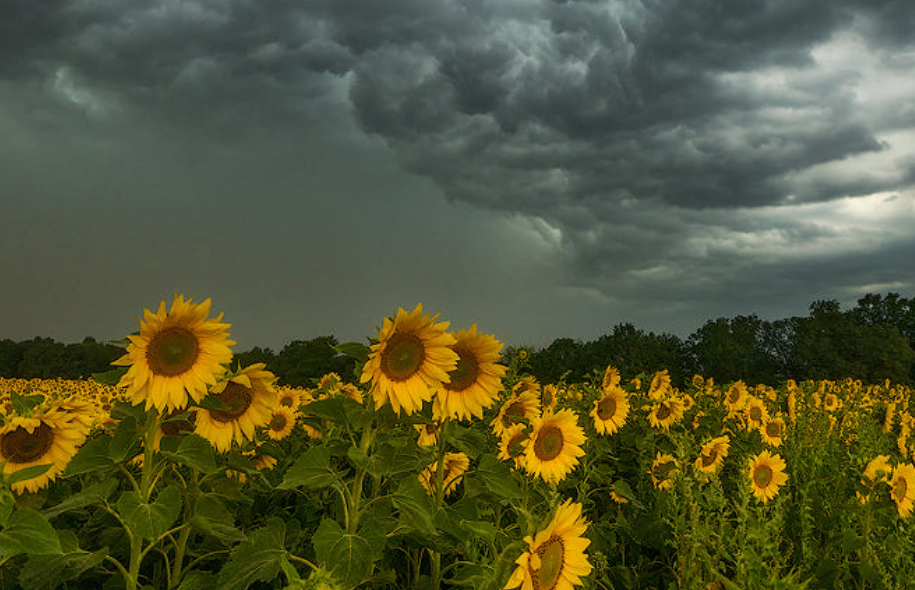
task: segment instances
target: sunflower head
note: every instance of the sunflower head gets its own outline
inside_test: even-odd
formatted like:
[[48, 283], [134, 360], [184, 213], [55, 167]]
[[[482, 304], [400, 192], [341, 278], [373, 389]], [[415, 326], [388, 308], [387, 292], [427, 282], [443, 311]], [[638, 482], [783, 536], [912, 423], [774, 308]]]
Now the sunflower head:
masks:
[[450, 381], [449, 373], [457, 368], [459, 357], [451, 348], [456, 342], [454, 336], [446, 332], [449, 322], [434, 323], [437, 316], [423, 315], [422, 305], [418, 304], [413, 312], [409, 313], [400, 308], [393, 320], [385, 318], [376, 344], [372, 345], [370, 354], [363, 368], [360, 382], [371, 382], [371, 392], [377, 409], [389, 402], [397, 415], [403, 410], [408, 416], [420, 410], [423, 403], [431, 400], [434, 392]]
[[915, 465], [904, 463], [896, 466], [893, 472], [892, 478], [890, 482], [891, 492], [891, 496], [896, 504], [898, 512], [901, 517], [906, 518], [912, 513], [915, 502]]
[[279, 405], [273, 408], [271, 416], [267, 426], [267, 433], [268, 437], [274, 440], [280, 440], [285, 438], [291, 434], [296, 424], [296, 415], [294, 411], [288, 407]]
[[505, 431], [522, 419], [529, 421], [541, 416], [541, 401], [539, 396], [536, 392], [527, 390], [520, 393], [511, 395], [502, 405], [498, 414], [490, 423], [497, 437], [501, 437]]
[[729, 436], [725, 435], [720, 437], [715, 438], [703, 445], [695, 464], [696, 469], [702, 473], [711, 474], [716, 472], [721, 466], [728, 455], [730, 440]]
[[626, 421], [630, 408], [628, 396], [624, 390], [617, 386], [604, 389], [603, 395], [595, 401], [590, 414], [595, 428], [599, 434], [615, 434]]
[[584, 455], [582, 448], [586, 438], [582, 429], [577, 422], [577, 415], [571, 410], [565, 409], [555, 413], [548, 412], [540, 419], [532, 419], [530, 439], [525, 454], [525, 467], [527, 471], [540, 477], [548, 483], [558, 483], [570, 473], [578, 463], [578, 458]]
[[211, 303], [210, 298], [198, 305], [177, 294], [168, 313], [163, 300], [156, 314], [144, 309], [144, 320], [140, 322], [139, 335], [129, 335], [128, 352], [112, 364], [129, 367], [117, 385], [128, 388], [126, 392], [134, 403], [144, 403], [146, 408], [154, 407], [160, 412], [184, 408], [188, 403], [188, 397], [198, 402], [206, 395], [208, 386], [214, 386], [233, 356], [229, 346], [236, 344], [229, 339], [228, 324], [221, 323], [221, 315], [214, 319], [208, 319]]
[[523, 424], [515, 424], [504, 432], [500, 440], [498, 458], [504, 461], [513, 461], [515, 468], [519, 468], [523, 466], [525, 452], [527, 448], [530, 438], [527, 426]]
[[201, 407], [196, 409], [195, 433], [210, 441], [219, 452], [227, 452], [234, 441], [239, 444], [246, 440], [253, 440], [256, 428], [269, 424], [273, 416], [273, 410], [278, 407], [276, 390], [272, 386], [276, 378], [274, 374], [265, 370], [266, 364], [256, 363], [229, 375], [213, 387], [212, 396], [220, 402], [221, 407], [217, 409], [209, 409]]
[[[449, 497], [457, 488], [469, 466], [469, 457], [463, 453], [447, 453], [444, 458], [442, 487], [443, 485], [443, 497]], [[437, 487], [436, 481], [438, 470], [438, 462], [432, 462], [419, 476], [419, 480], [429, 495], [434, 495]]]
[[443, 384], [438, 392], [443, 416], [459, 419], [482, 418], [484, 410], [492, 406], [497, 396], [502, 389], [502, 380], [508, 367], [498, 364], [502, 344], [492, 336], [479, 333], [475, 324], [468, 330], [463, 330], [454, 334], [455, 342], [450, 349], [459, 356], [455, 368], [449, 372], [449, 381]]
[[789, 476], [785, 472], [786, 464], [779, 454], [771, 455], [767, 449], [750, 459], [750, 465], [748, 474], [754, 495], [765, 503], [774, 498], [779, 492], [780, 487], [787, 482]]
[[669, 454], [657, 452], [656, 457], [651, 466], [649, 473], [653, 484], [656, 489], [663, 490], [670, 489], [673, 485], [673, 480], [679, 473], [679, 465], [675, 457]]

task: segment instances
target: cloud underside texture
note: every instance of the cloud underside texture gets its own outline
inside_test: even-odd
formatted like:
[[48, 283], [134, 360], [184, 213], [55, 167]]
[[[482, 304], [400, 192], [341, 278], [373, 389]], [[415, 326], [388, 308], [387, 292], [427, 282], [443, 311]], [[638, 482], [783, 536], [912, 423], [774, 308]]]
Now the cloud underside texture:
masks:
[[201, 128], [215, 135], [298, 124], [302, 134], [346, 116], [364, 132], [384, 138], [407, 171], [432, 179], [449, 199], [526, 218], [561, 255], [574, 285], [613, 300], [655, 286], [654, 299], [698, 298], [721, 287], [763, 291], [759, 278], [790, 288], [821, 272], [834, 288], [852, 291], [884, 285], [912, 286], [912, 190], [915, 174], [915, 53], [910, 32], [915, 24], [915, 3], [900, 1], [617, 1], [435, 0], [187, 1], [58, 1], [46, 3], [12, 0], [0, 25], [0, 79], [36, 84], [96, 121], [127, 121], [138, 112], [168, 124]]

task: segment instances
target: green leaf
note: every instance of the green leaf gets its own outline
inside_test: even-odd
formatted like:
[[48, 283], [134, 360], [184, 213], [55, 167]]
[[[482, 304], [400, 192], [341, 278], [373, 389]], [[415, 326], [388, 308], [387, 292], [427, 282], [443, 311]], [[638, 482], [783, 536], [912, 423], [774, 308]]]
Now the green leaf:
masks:
[[299, 411], [304, 415], [309, 416], [313, 416], [329, 420], [341, 424], [347, 424], [347, 418], [346, 411], [344, 406], [348, 403], [355, 404], [356, 402], [345, 396], [333, 396], [320, 400], [313, 401], [301, 407]]
[[488, 522], [482, 521], [460, 520], [458, 522], [458, 526], [465, 531], [475, 537], [490, 543], [494, 541], [498, 531], [494, 525]]
[[34, 554], [58, 554], [62, 552], [60, 542], [56, 532], [44, 515], [30, 508], [23, 508], [12, 513], [6, 525], [0, 533], [0, 551], [15, 554], [19, 553]]
[[279, 484], [278, 489], [291, 489], [302, 487], [309, 489], [315, 489], [340, 484], [341, 480], [340, 474], [331, 467], [330, 460], [331, 456], [329, 448], [322, 446], [316, 446], [305, 450], [303, 454], [293, 463], [285, 473], [283, 481]]
[[16, 502], [13, 493], [8, 489], [0, 489], [0, 526], [6, 526], [15, 507]]
[[122, 462], [136, 455], [136, 451], [139, 445], [139, 434], [137, 426], [137, 420], [132, 416], [125, 416], [118, 425], [108, 447], [108, 453], [110, 458], [116, 463]]
[[88, 486], [78, 493], [68, 497], [63, 501], [52, 507], [46, 509], [42, 512], [46, 517], [50, 519], [60, 514], [104, 502], [107, 498], [116, 488], [118, 484], [117, 480], [113, 479], [109, 479]]
[[332, 347], [335, 352], [348, 356], [364, 364], [367, 360], [368, 356], [370, 352], [370, 348], [361, 343], [355, 342], [345, 342]]
[[120, 367], [103, 372], [93, 373], [91, 374], [91, 378], [99, 383], [112, 386], [116, 386], [119, 382], [122, 376], [127, 373], [128, 367]]
[[374, 476], [380, 476], [383, 470], [381, 466], [377, 460], [367, 455], [361, 448], [352, 446], [347, 449], [347, 456], [350, 461], [356, 468], [364, 470]]
[[500, 461], [492, 454], [483, 455], [477, 468], [471, 476], [481, 479], [485, 487], [494, 494], [506, 499], [521, 499], [523, 494], [513, 473], [508, 464]]
[[177, 589], [178, 590], [215, 590], [218, 588], [217, 583], [217, 577], [215, 573], [196, 570], [191, 570], [185, 575]]
[[45, 400], [45, 396], [40, 394], [28, 395], [22, 395], [14, 391], [10, 393], [10, 401], [13, 408], [16, 413], [23, 415], [30, 413], [33, 408]]
[[209, 410], [217, 410], [228, 411], [233, 409], [220, 399], [214, 395], [208, 395], [193, 405]]
[[31, 555], [22, 568], [20, 575], [20, 581], [24, 590], [50, 590], [58, 588], [66, 582], [79, 578], [83, 573], [100, 565], [107, 555], [107, 549], [95, 552], [89, 552], [79, 549], [77, 536], [72, 530], [58, 531], [59, 539], [64, 552], [59, 555], [51, 554]]
[[177, 518], [181, 508], [181, 487], [172, 484], [161, 491], [154, 502], [150, 503], [141, 502], [137, 492], [131, 491], [125, 492], [118, 500], [117, 507], [121, 517], [134, 534], [147, 539], [155, 539], [170, 528]]
[[404, 439], [393, 439], [378, 446], [374, 454], [378, 464], [381, 468], [381, 474], [387, 476], [404, 473], [417, 473], [428, 464], [428, 460], [417, 453], [415, 445], [411, 445], [412, 441]]
[[613, 483], [613, 491], [620, 496], [628, 500], [633, 501], [637, 499], [630, 485], [624, 480], [618, 480]]
[[115, 465], [109, 454], [109, 446], [113, 437], [107, 436], [101, 436], [85, 443], [71, 460], [63, 472], [64, 477], [68, 477], [91, 472]]
[[323, 565], [328, 571], [348, 589], [354, 588], [361, 582], [371, 575], [374, 568], [373, 551], [371, 543], [366, 539], [357, 534], [346, 534], [338, 523], [331, 519], [325, 518], [321, 522], [313, 537], [312, 542], [319, 565]]
[[192, 525], [197, 529], [213, 536], [222, 542], [228, 544], [239, 542], [245, 538], [244, 534], [234, 526], [234, 515], [216, 496], [207, 494], [200, 496], [197, 501], [194, 515], [191, 520]]
[[284, 548], [285, 526], [281, 519], [274, 517], [268, 520], [266, 525], [252, 532], [245, 541], [238, 544], [233, 550], [228, 560], [219, 572], [218, 587], [222, 590], [245, 590], [253, 583], [257, 581], [268, 583], [273, 581], [281, 571], [281, 558], [287, 554]]
[[53, 462], [48, 464], [35, 465], [17, 471], [5, 477], [5, 480], [7, 484], [11, 485], [15, 483], [26, 481], [44, 474], [54, 466]]
[[173, 460], [198, 470], [204, 473], [209, 474], [215, 473], [218, 469], [214, 450], [212, 446], [207, 440], [200, 436], [195, 434], [189, 434], [181, 437], [177, 450], [172, 452], [168, 451], [162, 451], [163, 455]]
[[438, 532], [433, 519], [434, 507], [428, 495], [425, 490], [416, 478], [408, 477], [402, 481], [397, 490], [391, 497], [393, 506], [400, 512], [399, 528], [425, 536], [433, 536]]

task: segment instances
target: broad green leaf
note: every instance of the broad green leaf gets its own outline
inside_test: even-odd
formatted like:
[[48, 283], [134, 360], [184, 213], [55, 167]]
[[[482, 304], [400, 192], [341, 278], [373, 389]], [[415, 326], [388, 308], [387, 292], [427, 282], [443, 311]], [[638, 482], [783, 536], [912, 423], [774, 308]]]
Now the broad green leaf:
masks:
[[216, 496], [207, 494], [200, 497], [197, 501], [194, 515], [191, 522], [194, 527], [217, 538], [222, 542], [227, 544], [239, 542], [245, 538], [243, 533], [234, 526], [234, 515]]
[[283, 481], [279, 484], [278, 489], [291, 489], [302, 487], [309, 489], [317, 489], [341, 483], [340, 473], [333, 469], [330, 463], [331, 454], [329, 449], [324, 446], [316, 446], [306, 449], [303, 453], [289, 468], [285, 473]]
[[137, 493], [133, 491], [126, 492], [118, 499], [117, 508], [122, 518], [135, 534], [147, 539], [155, 539], [170, 528], [177, 518], [181, 508], [181, 489], [176, 485], [171, 485], [162, 490], [152, 503], [141, 502]]
[[352, 358], [363, 364], [367, 361], [368, 356], [370, 352], [370, 348], [363, 344], [356, 342], [345, 342], [331, 347], [338, 353], [343, 354]]
[[53, 467], [53, 463], [36, 465], [24, 468], [4, 477], [7, 484], [11, 485], [15, 483], [26, 481], [44, 474]]
[[233, 409], [231, 407], [214, 395], [208, 395], [193, 405], [195, 405], [208, 410], [221, 410], [225, 411]]
[[162, 451], [163, 455], [173, 460], [198, 470], [204, 473], [209, 474], [215, 473], [218, 469], [214, 450], [212, 446], [207, 440], [196, 434], [189, 434], [181, 437], [176, 451]]
[[217, 590], [217, 577], [215, 573], [196, 570], [191, 570], [185, 575], [177, 589], [178, 590]]
[[0, 489], [0, 526], [6, 526], [16, 504], [15, 497], [9, 489]]
[[488, 542], [494, 542], [497, 532], [496, 527], [491, 523], [483, 521], [460, 520], [457, 523], [460, 528], [466, 531], [475, 537]]
[[434, 507], [428, 495], [425, 490], [416, 478], [408, 477], [402, 481], [397, 490], [391, 497], [392, 504], [400, 513], [399, 529], [415, 532], [423, 536], [434, 536], [437, 531], [433, 517]]
[[492, 453], [483, 455], [477, 468], [470, 477], [481, 479], [485, 487], [491, 492], [505, 499], [518, 499], [522, 498], [522, 492], [514, 475], [508, 464], [500, 461]]
[[300, 412], [304, 415], [317, 417], [327, 419], [340, 424], [345, 424], [347, 419], [346, 412], [344, 407], [347, 402], [353, 404], [357, 403], [345, 396], [333, 396], [325, 399], [313, 401], [301, 407]]
[[350, 446], [347, 451], [347, 456], [350, 461], [356, 468], [364, 470], [374, 476], [379, 476], [383, 471], [381, 464], [374, 458], [369, 456], [359, 447]]
[[374, 568], [373, 551], [370, 541], [356, 534], [346, 534], [338, 523], [331, 519], [325, 518], [321, 522], [312, 539], [318, 564], [323, 566], [348, 589], [354, 588], [371, 574]]
[[90, 472], [105, 468], [115, 464], [109, 455], [109, 446], [113, 437], [107, 436], [101, 436], [85, 443], [71, 460], [63, 472], [64, 477], [68, 477]]
[[12, 554], [20, 553], [33, 554], [58, 554], [62, 552], [60, 542], [56, 532], [44, 515], [30, 508], [18, 509], [11, 514], [6, 525], [0, 533], [0, 551]]
[[108, 451], [110, 457], [115, 463], [119, 463], [135, 456], [139, 448], [139, 432], [137, 426], [137, 420], [132, 416], [126, 416], [119, 423], [109, 444]]
[[266, 525], [250, 533], [247, 539], [238, 544], [233, 550], [228, 560], [219, 572], [218, 587], [222, 590], [245, 590], [256, 581], [271, 583], [281, 571], [281, 558], [287, 554], [284, 548], [285, 526], [281, 519], [275, 517], [268, 520]]
[[88, 486], [78, 493], [69, 497], [52, 507], [43, 510], [43, 514], [50, 519], [60, 514], [70, 511], [101, 503], [116, 489], [118, 482], [114, 479], [108, 479]]
[[613, 483], [613, 491], [620, 496], [628, 500], [633, 501], [637, 499], [630, 485], [624, 480], [618, 480]]
[[408, 445], [406, 439], [394, 439], [389, 442], [385, 442], [379, 445], [374, 454], [382, 470], [382, 475], [392, 475], [404, 473], [417, 473], [428, 464], [428, 460], [417, 453], [414, 445]]
[[43, 402], [45, 398], [43, 394], [26, 395], [22, 395], [14, 391], [10, 393], [10, 401], [13, 408], [16, 413], [23, 415], [29, 414], [34, 407]]
[[127, 371], [129, 367], [118, 367], [108, 371], [95, 373], [90, 374], [92, 379], [99, 383], [112, 386], [116, 386], [119, 382], [121, 378]]
[[20, 574], [20, 580], [22, 587], [26, 590], [49, 590], [58, 588], [66, 582], [80, 577], [83, 573], [100, 565], [107, 555], [107, 549], [95, 552], [89, 552], [79, 549], [78, 539], [75, 533], [69, 530], [58, 531], [58, 535], [63, 551], [60, 555], [53, 554], [33, 555], [25, 562]]

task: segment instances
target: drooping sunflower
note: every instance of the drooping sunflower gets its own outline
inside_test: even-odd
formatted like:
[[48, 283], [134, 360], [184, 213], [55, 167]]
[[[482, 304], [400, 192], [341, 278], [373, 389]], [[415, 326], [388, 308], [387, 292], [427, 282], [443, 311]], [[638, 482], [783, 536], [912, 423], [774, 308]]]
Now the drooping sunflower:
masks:
[[515, 424], [504, 432], [500, 440], [498, 458], [503, 461], [513, 461], [515, 469], [523, 467], [525, 454], [530, 438], [527, 426], [523, 424]]
[[460, 419], [482, 418], [484, 410], [492, 406], [497, 396], [502, 389], [502, 383], [507, 367], [499, 364], [500, 352], [503, 344], [490, 335], [479, 333], [475, 324], [468, 330], [461, 330], [453, 335], [456, 341], [450, 348], [458, 355], [457, 366], [449, 373], [450, 381], [442, 384], [437, 394], [441, 402], [441, 409], [444, 416]]
[[673, 480], [679, 473], [679, 464], [675, 457], [669, 454], [664, 454], [658, 451], [649, 471], [654, 487], [659, 490], [663, 490], [670, 489], [673, 485]]
[[699, 471], [708, 474], [713, 474], [719, 469], [728, 455], [730, 440], [729, 436], [726, 435], [712, 439], [703, 445], [700, 454], [695, 463], [695, 468]]
[[518, 394], [511, 395], [502, 405], [498, 414], [490, 423], [496, 436], [501, 438], [507, 429], [517, 423], [516, 418], [523, 418], [530, 421], [541, 416], [541, 402], [538, 393], [530, 390], [526, 390]]
[[422, 305], [418, 303], [413, 312], [408, 313], [400, 307], [394, 319], [385, 318], [378, 337], [378, 343], [371, 346], [371, 352], [363, 368], [361, 382], [371, 382], [371, 392], [377, 409], [390, 402], [395, 413], [399, 415], [402, 409], [408, 416], [420, 410], [423, 403], [431, 400], [434, 392], [450, 380], [449, 373], [457, 368], [459, 355], [450, 348], [456, 343], [455, 337], [446, 331], [450, 322], [435, 323], [436, 316], [423, 315]]
[[571, 410], [565, 409], [555, 413], [548, 412], [541, 418], [534, 418], [531, 422], [530, 440], [526, 449], [524, 465], [527, 471], [541, 478], [548, 483], [557, 483], [566, 477], [578, 463], [578, 457], [585, 455], [581, 447], [586, 439], [583, 430], [577, 423], [577, 415]]
[[590, 413], [596, 430], [601, 434], [615, 434], [626, 421], [630, 409], [630, 405], [627, 393], [619, 386], [605, 388], [602, 397], [596, 400]]
[[145, 408], [155, 407], [159, 412], [184, 408], [188, 403], [188, 396], [198, 402], [207, 395], [207, 388], [216, 384], [219, 377], [225, 373], [225, 367], [233, 357], [229, 347], [236, 342], [229, 340], [229, 324], [221, 323], [222, 313], [216, 319], [207, 319], [211, 305], [210, 298], [198, 305], [177, 294], [167, 314], [164, 300], [155, 315], [146, 308], [139, 335], [130, 335], [126, 354], [114, 361], [114, 365], [130, 367], [118, 383], [118, 387], [127, 387], [126, 393], [134, 404], [145, 403]]
[[415, 424], [414, 427], [418, 434], [417, 445], [422, 447], [433, 446], [437, 444], [437, 437], [439, 430], [440, 424], [436, 422], [431, 422], [427, 424]]
[[612, 365], [608, 365], [606, 368], [602, 377], [601, 386], [602, 390], [605, 390], [617, 387], [619, 385], [621, 377], [618, 369]]
[[[456, 490], [457, 486], [461, 481], [469, 466], [469, 457], [463, 453], [447, 453], [444, 458], [443, 473], [443, 497], [448, 497]], [[437, 461], [432, 461], [418, 477], [421, 483], [429, 495], [435, 495], [436, 482], [438, 465]]]
[[763, 442], [778, 449], [782, 443], [786, 427], [784, 420], [779, 417], [767, 419], [759, 428]]
[[515, 562], [517, 566], [505, 586], [506, 589], [521, 587], [521, 590], [572, 590], [574, 585], [582, 585], [582, 577], [588, 576], [592, 572], [592, 567], [585, 552], [591, 541], [583, 536], [589, 524], [582, 516], [582, 505], [569, 500], [558, 507], [555, 515], [548, 525], [537, 533], [535, 537], [525, 536], [529, 548]]
[[651, 406], [648, 417], [651, 427], [667, 431], [674, 424], [682, 418], [684, 413], [682, 403], [679, 399], [675, 397], [661, 400]]
[[753, 494], [765, 503], [774, 498], [779, 492], [779, 488], [787, 482], [789, 476], [785, 472], [786, 464], [779, 454], [771, 455], [767, 449], [750, 459], [748, 475], [752, 486]]
[[651, 381], [648, 392], [649, 397], [656, 400], [664, 397], [671, 391], [671, 379], [668, 370], [666, 369], [656, 372]]
[[743, 409], [748, 399], [748, 394], [746, 386], [743, 381], [737, 381], [728, 388], [725, 394], [724, 404], [729, 413], [733, 414]]
[[877, 484], [881, 482], [889, 483], [893, 468], [889, 463], [890, 455], [879, 455], [867, 463], [863, 473], [863, 477], [860, 481], [862, 486], [869, 488], [866, 493], [856, 492], [857, 499], [863, 504], [866, 504], [870, 499], [872, 491]]
[[62, 472], [85, 440], [90, 430], [85, 420], [70, 419], [65, 412], [56, 407], [52, 407], [31, 417], [17, 416], [7, 417], [3, 426], [0, 430], [0, 462], [4, 462], [2, 468], [3, 474], [8, 475], [26, 468], [41, 465], [52, 465], [43, 474], [12, 484], [12, 490], [18, 494], [24, 491], [35, 492], [45, 487]]
[[560, 387], [555, 384], [550, 383], [543, 386], [541, 390], [541, 401], [543, 410], [555, 410], [559, 400], [561, 390]]
[[219, 452], [227, 452], [231, 447], [233, 441], [240, 444], [245, 440], [253, 440], [256, 428], [270, 424], [274, 408], [280, 407], [277, 403], [277, 395], [273, 387], [276, 377], [269, 371], [265, 371], [265, 363], [255, 363], [228, 376], [213, 387], [211, 395], [228, 407], [224, 409], [208, 409], [201, 407], [195, 409], [195, 433], [208, 440]]
[[896, 504], [899, 515], [903, 518], [907, 518], [912, 512], [915, 501], [915, 466], [907, 463], [902, 463], [895, 467], [890, 483], [891, 489], [891, 495]]
[[272, 414], [267, 425], [267, 433], [268, 437], [274, 440], [280, 440], [285, 438], [292, 433], [296, 424], [296, 415], [295, 411], [286, 406], [278, 405], [272, 409]]

